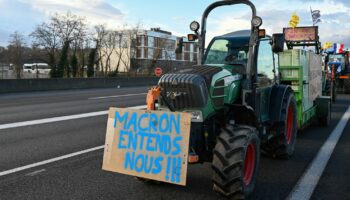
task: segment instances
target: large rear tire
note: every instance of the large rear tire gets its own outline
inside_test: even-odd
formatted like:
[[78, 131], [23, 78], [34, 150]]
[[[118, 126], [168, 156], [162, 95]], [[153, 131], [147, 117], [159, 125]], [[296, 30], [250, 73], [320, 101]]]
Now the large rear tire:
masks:
[[328, 102], [327, 108], [328, 107], [327, 115], [325, 116], [319, 117], [318, 120], [320, 126], [324, 127], [328, 127], [330, 125], [331, 119], [331, 102]]
[[287, 159], [293, 155], [295, 147], [296, 142], [297, 130], [297, 117], [296, 102], [292, 91], [288, 90], [283, 99], [282, 105], [281, 116], [281, 122], [275, 124], [273, 131], [276, 131], [272, 138], [262, 145], [263, 152], [268, 155], [273, 157]]
[[256, 181], [260, 157], [260, 142], [255, 128], [244, 126], [237, 126], [227, 125], [222, 131], [220, 135], [217, 139], [217, 143], [214, 150], [213, 163], [212, 161], [213, 176], [214, 190], [231, 199], [245, 199], [251, 195], [254, 189]]

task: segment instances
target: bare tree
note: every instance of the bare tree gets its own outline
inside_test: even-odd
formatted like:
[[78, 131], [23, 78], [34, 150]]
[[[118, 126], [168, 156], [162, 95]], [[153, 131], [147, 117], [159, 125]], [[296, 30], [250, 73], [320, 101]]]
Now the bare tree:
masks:
[[6, 51], [5, 47], [0, 46], [0, 68], [1, 74], [0, 78], [3, 79], [4, 77], [4, 72], [5, 62], [6, 64], [8, 63], [6, 53], [7, 53], [7, 49]]
[[56, 62], [57, 62], [56, 56], [57, 58], [58, 49], [60, 48], [61, 44], [58, 31], [59, 30], [57, 24], [53, 23], [53, 20], [48, 23], [44, 22], [36, 27], [36, 29], [29, 35], [35, 39], [34, 42], [36, 45], [45, 49], [47, 53], [48, 57], [49, 64], [51, 67], [51, 76], [56, 78], [57, 74], [57, 66]]
[[62, 43], [67, 41], [70, 42], [77, 38], [81, 38], [82, 36], [86, 34], [86, 25], [85, 18], [75, 15], [70, 12], [65, 13], [67, 14], [61, 15], [56, 13], [51, 19], [52, 23], [56, 25], [59, 38], [60, 38]]
[[96, 63], [97, 46], [97, 42], [95, 48], [91, 48], [89, 54], [88, 58], [87, 71], [87, 77], [93, 77], [95, 75], [95, 71], [94, 67]]
[[108, 34], [108, 32], [105, 25], [96, 25], [95, 28], [94, 40], [96, 43], [96, 49], [97, 57], [96, 61], [97, 65], [97, 71], [101, 71], [103, 74], [103, 75], [105, 74], [104, 71], [105, 68], [103, 60], [105, 56], [103, 52], [104, 45], [104, 41]]
[[127, 48], [128, 42], [125, 34], [123, 31], [119, 31], [116, 40], [116, 45], [114, 51], [117, 61], [116, 59], [115, 70], [116, 75], [119, 71], [121, 63], [123, 63], [123, 57], [125, 53], [126, 50], [127, 52]]
[[91, 38], [90, 39], [87, 35], [84, 39], [80, 40], [79, 41], [77, 51], [78, 63], [78, 67], [79, 75], [80, 77], [84, 77], [84, 74], [85, 66], [87, 66], [88, 59], [90, 51], [91, 48], [95, 48], [90, 45], [92, 45]]
[[111, 57], [117, 47], [117, 41], [122, 39], [119, 38], [122, 38], [122, 33], [121, 33], [117, 31], [108, 31], [106, 36], [102, 42], [101, 46], [102, 52], [104, 56], [104, 64], [105, 68], [104, 73], [105, 71], [105, 76], [110, 72], [111, 72], [112, 65], [111, 61], [112, 61]]
[[[46, 49], [49, 59], [49, 63], [52, 69], [51, 74], [54, 77], [63, 77], [65, 74], [68, 78], [70, 75], [70, 69], [67, 61], [68, 51], [70, 47], [72, 42], [74, 41], [74, 53], [76, 53], [77, 47], [82, 44], [86, 37], [87, 33], [86, 28], [86, 24], [85, 19], [79, 16], [73, 14], [68, 11], [65, 15], [56, 14], [51, 18], [49, 22], [45, 22], [37, 26], [35, 30], [29, 35], [35, 39], [35, 43], [42, 47]], [[60, 53], [60, 60], [61, 61], [57, 62], [58, 53]], [[61, 47], [63, 51], [58, 51]], [[59, 66], [56, 64], [59, 63]]]
[[73, 73], [74, 71], [76, 72], [72, 74], [74, 78], [75, 77], [78, 75], [81, 77], [85, 76], [84, 75], [84, 67], [86, 62], [86, 58], [88, 54], [87, 48], [88, 50], [90, 47], [90, 40], [89, 35], [86, 30], [86, 29], [83, 28], [75, 34], [72, 43], [72, 53], [71, 58], [75, 58], [76, 56], [77, 62], [76, 69], [73, 69]]
[[58, 76], [60, 77], [67, 76], [65, 77], [70, 77], [70, 71], [69, 65], [67, 61], [68, 60], [69, 48], [72, 41], [77, 40], [82, 40], [83, 38], [86, 34], [86, 26], [85, 19], [79, 16], [75, 15], [68, 11], [65, 15], [61, 15], [57, 14], [53, 17], [52, 16], [51, 21], [57, 26], [58, 30], [58, 34], [63, 45], [62, 53], [60, 59], [60, 61], [58, 67]]
[[21, 74], [22, 68], [21, 66], [23, 53], [25, 44], [24, 40], [24, 36], [20, 33], [16, 31], [14, 33], [10, 35], [10, 39], [8, 49], [10, 53], [11, 56], [10, 57], [11, 62], [14, 64], [16, 74], [16, 78], [21, 78]]
[[116, 53], [118, 57], [117, 69], [118, 71], [121, 63], [122, 63], [127, 71], [129, 72], [130, 71], [131, 59], [136, 57], [137, 47], [137, 34], [139, 30], [139, 24], [137, 24], [137, 25], [129, 29], [124, 28], [123, 33], [123, 37], [119, 40], [118, 41], [118, 47]]
[[[121, 40], [123, 40], [123, 32], [121, 31], [109, 30], [106, 29], [105, 25], [100, 25], [95, 27], [96, 34], [95, 35], [95, 39], [97, 46], [97, 53], [98, 57], [97, 60], [100, 72], [101, 71], [103, 75], [103, 76], [107, 76], [111, 71], [112, 73], [112, 68], [116, 68], [119, 65], [115, 66], [113, 62], [115, 60], [111, 57], [114, 57], [119, 44], [120, 45], [121, 44]], [[116, 62], [120, 63], [120, 59]]]

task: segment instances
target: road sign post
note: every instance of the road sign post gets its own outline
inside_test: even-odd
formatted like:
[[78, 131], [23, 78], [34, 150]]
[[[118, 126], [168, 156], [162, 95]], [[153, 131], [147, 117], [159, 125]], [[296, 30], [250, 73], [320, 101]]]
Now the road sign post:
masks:
[[163, 72], [162, 73], [162, 68], [158, 67], [156, 69], [155, 67], [154, 73], [155, 71], [155, 75], [158, 77], [161, 76]]

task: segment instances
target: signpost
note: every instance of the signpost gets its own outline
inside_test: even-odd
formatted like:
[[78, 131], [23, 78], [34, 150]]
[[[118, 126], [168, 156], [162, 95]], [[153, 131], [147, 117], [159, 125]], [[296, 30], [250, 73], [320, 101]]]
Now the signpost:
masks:
[[154, 71], [156, 76], [158, 77], [162, 75], [162, 69], [159, 67], [157, 67], [157, 69], [156, 67]]
[[309, 27], [305, 27], [285, 28], [283, 30], [285, 41], [287, 45], [288, 49], [293, 49], [293, 47], [297, 46], [301, 46], [306, 47], [313, 46], [315, 47], [315, 51], [318, 55], [320, 52], [321, 45], [319, 41], [318, 30], [318, 26], [311, 26]]
[[318, 36], [317, 30], [318, 32], [317, 27], [297, 27], [293, 28], [284, 28], [284, 31], [285, 39], [288, 43], [290, 41], [297, 42], [311, 42], [317, 40], [317, 34]]
[[106, 138], [103, 162], [103, 169], [109, 171], [117, 172], [129, 175], [181, 185], [186, 185], [187, 166], [191, 117], [189, 113], [172, 112], [156, 111], [138, 110], [118, 108], [110, 108], [107, 126]]

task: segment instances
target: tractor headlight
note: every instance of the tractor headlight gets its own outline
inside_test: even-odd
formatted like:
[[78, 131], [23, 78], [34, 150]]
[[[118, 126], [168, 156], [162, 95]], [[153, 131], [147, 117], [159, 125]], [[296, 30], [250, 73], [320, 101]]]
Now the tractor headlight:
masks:
[[256, 16], [252, 19], [252, 25], [255, 27], [260, 27], [262, 24], [262, 19], [260, 17]]
[[191, 21], [190, 28], [191, 30], [195, 32], [197, 32], [199, 30], [200, 26], [200, 25], [197, 21], [193, 21], [192, 23]]
[[191, 115], [191, 122], [203, 122], [203, 118], [202, 113], [201, 111], [188, 111]]

